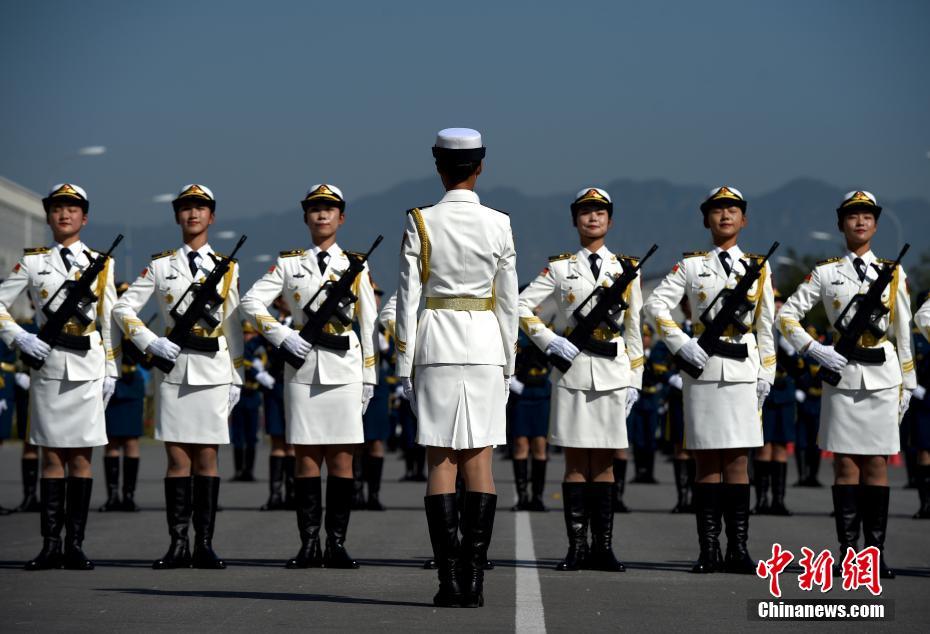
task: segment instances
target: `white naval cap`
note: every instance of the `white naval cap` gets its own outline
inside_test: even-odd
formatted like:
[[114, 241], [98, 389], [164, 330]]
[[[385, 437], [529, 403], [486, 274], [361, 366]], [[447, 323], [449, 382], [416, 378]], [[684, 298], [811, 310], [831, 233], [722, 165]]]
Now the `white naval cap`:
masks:
[[745, 212], [747, 204], [745, 199], [740, 191], [734, 187], [725, 185], [711, 189], [707, 197], [700, 207], [701, 211], [705, 212], [710, 208], [716, 205], [720, 201], [728, 201], [733, 205], [739, 207]]
[[310, 187], [307, 192], [305, 197], [301, 202], [302, 208], [305, 210], [316, 202], [328, 202], [344, 211], [345, 205], [345, 200], [341, 189], [331, 184], [319, 183]]
[[479, 161], [484, 158], [486, 149], [483, 145], [481, 135], [477, 130], [466, 128], [447, 128], [438, 132], [432, 154], [437, 158], [460, 160], [465, 162], [474, 161]]
[[196, 200], [203, 201], [211, 210], [215, 210], [215, 198], [211, 189], [204, 185], [198, 184], [187, 184], [181, 188], [172, 203], [175, 213], [180, 209], [180, 203], [184, 200]]
[[877, 199], [873, 193], [863, 190], [853, 190], [845, 194], [841, 203], [837, 209], [837, 213], [842, 216], [845, 212], [850, 212], [854, 209], [864, 209], [872, 211], [877, 218], [883, 208], [877, 204]]
[[577, 208], [585, 204], [600, 204], [606, 208], [609, 217], [611, 217], [613, 212], [613, 205], [610, 196], [606, 190], [596, 187], [587, 187], [578, 191], [573, 202], [570, 207], [574, 219]]
[[53, 186], [49, 191], [47, 196], [42, 199], [43, 207], [47, 213], [51, 203], [54, 199], [65, 199], [74, 201], [86, 211], [89, 205], [89, 200], [85, 191], [82, 187], [72, 183], [60, 183]]

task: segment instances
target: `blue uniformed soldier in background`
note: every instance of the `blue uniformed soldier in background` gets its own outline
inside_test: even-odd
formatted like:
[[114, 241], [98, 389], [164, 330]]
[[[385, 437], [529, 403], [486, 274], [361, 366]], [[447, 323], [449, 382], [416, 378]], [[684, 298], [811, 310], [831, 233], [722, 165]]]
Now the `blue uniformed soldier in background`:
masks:
[[[122, 372], [105, 413], [108, 442], [104, 454], [104, 471], [107, 494], [107, 500], [98, 510], [102, 512], [120, 511], [135, 512], [140, 510], [134, 500], [139, 464], [139, 437], [143, 435], [144, 404], [146, 389], [145, 371], [139, 366], [143, 356], [133, 344], [124, 338], [122, 342]], [[121, 450], [123, 455], [123, 477], [122, 500], [119, 493], [120, 459]], [[117, 283], [117, 293], [119, 297], [130, 286], [126, 281]]]
[[[795, 397], [798, 402], [795, 453], [799, 478], [795, 486], [808, 487], [821, 487], [818, 477], [822, 451], [818, 445], [818, 439], [822, 392], [822, 381], [819, 374], [820, 365], [812, 359], [801, 357], [801, 370], [796, 379], [796, 390]], [[808, 333], [815, 339], [820, 339], [815, 326], [808, 326]]]
[[[29, 405], [29, 391], [31, 383], [31, 378], [27, 368], [20, 360], [17, 352], [15, 367], [16, 371], [14, 381], [14, 401], [15, 407], [14, 418], [16, 425], [16, 435], [23, 443], [21, 458], [21, 475], [23, 494], [23, 498], [20, 504], [13, 510], [17, 512], [39, 512], [41, 509], [37, 493], [39, 468], [39, 452], [38, 447], [29, 443], [27, 434]], [[31, 317], [27, 319], [16, 318], [19, 325], [28, 332], [37, 333], [39, 329]]]
[[[752, 513], [784, 516], [791, 515], [784, 502], [786, 490], [788, 444], [795, 442], [796, 412], [796, 389], [795, 378], [800, 372], [803, 364], [793, 346], [773, 327], [776, 341], [776, 366], [774, 383], [762, 409], [764, 446], [754, 452], [754, 481], [756, 492], [756, 505]], [[784, 301], [778, 289], [773, 289], [776, 311], [780, 309]], [[772, 499], [768, 498], [771, 487]]]
[[654, 476], [655, 457], [657, 448], [656, 437], [659, 429], [660, 411], [665, 395], [664, 382], [669, 371], [670, 354], [666, 345], [654, 351], [652, 344], [654, 333], [652, 327], [643, 323], [642, 330], [643, 347], [646, 358], [644, 366], [643, 383], [640, 398], [635, 404], [626, 422], [631, 447], [633, 451], [635, 473], [632, 483], [657, 484], [658, 480]]
[[[16, 358], [14, 349], [0, 341], [0, 445], [11, 436], [15, 405], [15, 381], [16, 369], [15, 362]], [[0, 515], [8, 515], [11, 511], [0, 505]]]
[[[381, 511], [386, 510], [380, 499], [380, 494], [385, 452], [385, 444], [391, 434], [391, 420], [389, 408], [389, 398], [391, 389], [388, 383], [388, 378], [393, 375], [390, 342], [385, 328], [380, 322], [377, 326], [378, 383], [374, 386], [374, 394], [363, 416], [364, 435], [365, 443], [356, 454], [355, 459], [360, 469], [360, 477], [357, 481], [357, 493], [361, 493], [361, 498], [357, 500], [354, 508]], [[377, 285], [373, 284], [377, 305], [380, 312], [384, 292]], [[360, 489], [360, 484], [367, 484], [367, 501]]]
[[[914, 356], [918, 386], [914, 391], [912, 403], [905, 416], [905, 421], [910, 433], [909, 444], [915, 451], [915, 483], [918, 490], [920, 505], [913, 517], [917, 519], [930, 519], [930, 397], [927, 393], [927, 388], [930, 384], [930, 343], [927, 338], [927, 334], [914, 327]], [[924, 290], [918, 297], [917, 306], [923, 306], [930, 297], [930, 291]]]
[[250, 321], [243, 321], [243, 331], [245, 376], [240, 399], [231, 412], [230, 421], [230, 438], [233, 450], [235, 472], [232, 481], [251, 482], [255, 481], [254, 472], [255, 453], [258, 437], [258, 428], [262, 402], [261, 385], [257, 378], [260, 373], [265, 372], [265, 360], [262, 353], [263, 341]]
[[[285, 434], [284, 391], [284, 360], [280, 350], [260, 335], [266, 360], [265, 367], [266, 374], [257, 374], [256, 378], [262, 385], [261, 391], [263, 398], [265, 433], [271, 438], [271, 450], [269, 458], [269, 498], [259, 510], [294, 510], [294, 493], [293, 488], [295, 468], [294, 448], [286, 443]], [[286, 301], [279, 297], [273, 303], [277, 320], [288, 327], [293, 321]]]
[[[684, 449], [684, 418], [682, 386], [683, 382], [674, 361], [674, 356], [669, 354], [669, 369], [666, 379], [667, 384], [666, 399], [667, 407], [666, 438], [672, 447], [673, 467], [677, 498], [676, 504], [670, 512], [674, 514], [693, 513], [692, 492], [695, 475], [695, 462], [689, 452]], [[693, 331], [691, 317], [690, 301], [685, 294], [678, 305], [684, 316], [681, 326], [686, 335], [691, 336]], [[660, 340], [655, 346], [667, 348], [665, 342]]]

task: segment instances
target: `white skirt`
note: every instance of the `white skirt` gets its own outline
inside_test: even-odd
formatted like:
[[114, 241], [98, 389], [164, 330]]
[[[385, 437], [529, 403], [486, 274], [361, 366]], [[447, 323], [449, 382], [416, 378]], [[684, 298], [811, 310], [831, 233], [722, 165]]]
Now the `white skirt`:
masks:
[[436, 364], [416, 366], [414, 383], [416, 393], [418, 426], [417, 441], [420, 445], [451, 448], [456, 450], [480, 448], [506, 443], [506, 401], [504, 392], [503, 371], [501, 366], [489, 365]]
[[683, 384], [684, 436], [684, 448], [691, 450], [762, 447], [763, 443], [762, 421], [754, 382], [695, 381], [685, 376]]
[[33, 373], [29, 397], [29, 410], [28, 439], [31, 444], [53, 448], [83, 448], [107, 445], [105, 413], [103, 402], [103, 379], [88, 381], [74, 381], [45, 378], [38, 373]]
[[550, 420], [549, 442], [554, 445], [564, 447], [600, 449], [624, 449], [628, 447], [627, 427], [624, 418], [628, 388], [601, 391], [572, 389], [560, 386], [556, 386], [552, 393]]
[[284, 390], [286, 425], [286, 440], [287, 444], [316, 445], [358, 444], [365, 442], [362, 418], [362, 383], [329, 385], [286, 382]]
[[155, 432], [156, 439], [166, 442], [213, 445], [229, 444], [229, 384], [198, 386], [170, 383], [161, 380], [157, 392], [157, 416]]
[[900, 451], [900, 441], [898, 420], [899, 398], [899, 387], [876, 390], [841, 390], [824, 383], [818, 445], [823, 449], [836, 453], [860, 455], [893, 455]]

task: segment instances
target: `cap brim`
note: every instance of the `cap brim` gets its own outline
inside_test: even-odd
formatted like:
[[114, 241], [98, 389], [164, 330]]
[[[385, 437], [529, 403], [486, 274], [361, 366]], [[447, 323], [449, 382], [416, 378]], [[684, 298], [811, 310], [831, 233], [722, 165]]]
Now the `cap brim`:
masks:
[[723, 206], [736, 206], [745, 212], [747, 207], [747, 204], [745, 200], [727, 197], [722, 197], [705, 201], [700, 207], [701, 212], [705, 212], [713, 208]]
[[464, 162], [476, 162], [481, 161], [485, 157], [486, 151], [485, 147], [465, 149], [453, 149], [434, 146], [432, 149], [433, 156], [438, 160], [454, 160]]

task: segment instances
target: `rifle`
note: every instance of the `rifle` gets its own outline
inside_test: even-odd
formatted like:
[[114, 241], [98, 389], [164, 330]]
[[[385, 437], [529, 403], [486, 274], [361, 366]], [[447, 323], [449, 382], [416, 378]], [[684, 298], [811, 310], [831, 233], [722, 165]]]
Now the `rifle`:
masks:
[[[734, 288], [721, 290], [700, 317], [705, 329], [698, 339], [698, 345], [710, 356], [714, 355], [735, 359], [747, 359], [748, 350], [745, 344], [722, 341], [721, 338], [730, 325], [743, 335], [750, 329], [743, 322], [744, 315], [754, 308], [754, 304], [748, 300], [746, 296], [750, 288], [761, 275], [766, 263], [780, 244], [776, 241], [772, 245], [766, 255], [756, 263], [750, 262], [745, 273], [739, 280]], [[703, 371], [679, 356], [674, 355], [679, 368], [695, 379], [699, 378]], [[723, 303], [713, 319], [708, 315], [719, 300]]]
[[[232, 265], [235, 255], [248, 237], [243, 234], [229, 256], [210, 255], [214, 262], [214, 268], [202, 283], [194, 282], [188, 287], [169, 313], [175, 323], [166, 338], [180, 347], [200, 352], [217, 352], [219, 348], [216, 338], [201, 337], [192, 334], [194, 327], [201, 321], [211, 330], [215, 329], [221, 322], [211, 313], [226, 300], [217, 291], [217, 286]], [[148, 369], [154, 366], [166, 374], [174, 368], [176, 362], [148, 353], [140, 365]], [[185, 311], [181, 313], [179, 308], [185, 297], [190, 294], [192, 298]]]
[[[659, 248], [654, 243], [644, 257], [634, 266], [629, 266], [620, 260], [623, 271], [609, 287], [597, 286], [573, 312], [576, 325], [566, 338], [578, 348], [600, 356], [613, 357], [617, 354], [616, 342], [597, 341], [591, 337], [602, 322], [612, 334], [620, 333], [621, 325], [616, 322], [617, 316], [629, 307], [623, 296], [645, 262]], [[548, 354], [550, 363], [564, 374], [571, 368], [572, 362], [556, 354]], [[582, 314], [582, 309], [594, 300], [598, 300], [586, 314]]]
[[[324, 332], [324, 328], [333, 318], [346, 328], [352, 324], [346, 310], [359, 299], [350, 291], [356, 279], [364, 269], [364, 264], [383, 239], [382, 234], [378, 236], [366, 254], [346, 252], [349, 262], [349, 268], [335, 281], [327, 280], [302, 308], [307, 320], [299, 332], [299, 336], [311, 344], [337, 351], [345, 351], [349, 349], [350, 339], [346, 336]], [[297, 370], [303, 366], [305, 359], [296, 355], [281, 347], [280, 351], [286, 362]], [[321, 292], [326, 294], [323, 303], [315, 311], [311, 307]]]
[[[885, 362], [885, 352], [883, 348], [865, 348], [858, 345], [859, 338], [868, 332], [878, 339], [885, 333], [878, 325], [883, 316], [890, 311], [882, 301], [882, 294], [892, 280], [894, 272], [911, 245], [906, 243], [892, 264], [885, 263], [878, 271], [878, 276], [865, 293], [856, 294], [846, 306], [835, 322], [834, 327], [840, 336], [834, 348], [837, 352], [850, 361], [881, 364]], [[835, 387], [841, 379], [842, 374], [821, 366], [820, 375], [824, 381]], [[855, 306], [855, 313], [847, 320], [847, 313]]]
[[[68, 322], [74, 319], [84, 328], [94, 320], [85, 314], [85, 309], [91, 304], [97, 301], [97, 297], [91, 288], [104, 268], [107, 260], [116, 247], [123, 240], [123, 235], [119, 234], [106, 253], [95, 258], [88, 250], [84, 252], [90, 263], [78, 280], [66, 280], [42, 308], [46, 320], [36, 336], [53, 348], [57, 345], [70, 350], [83, 351], [90, 351], [90, 342], [88, 337], [80, 335], [73, 335], [62, 332]], [[45, 361], [22, 352], [21, 358], [25, 365], [35, 370], [42, 368]], [[56, 310], [52, 311], [50, 307], [57, 296], [64, 291], [65, 298]]]

